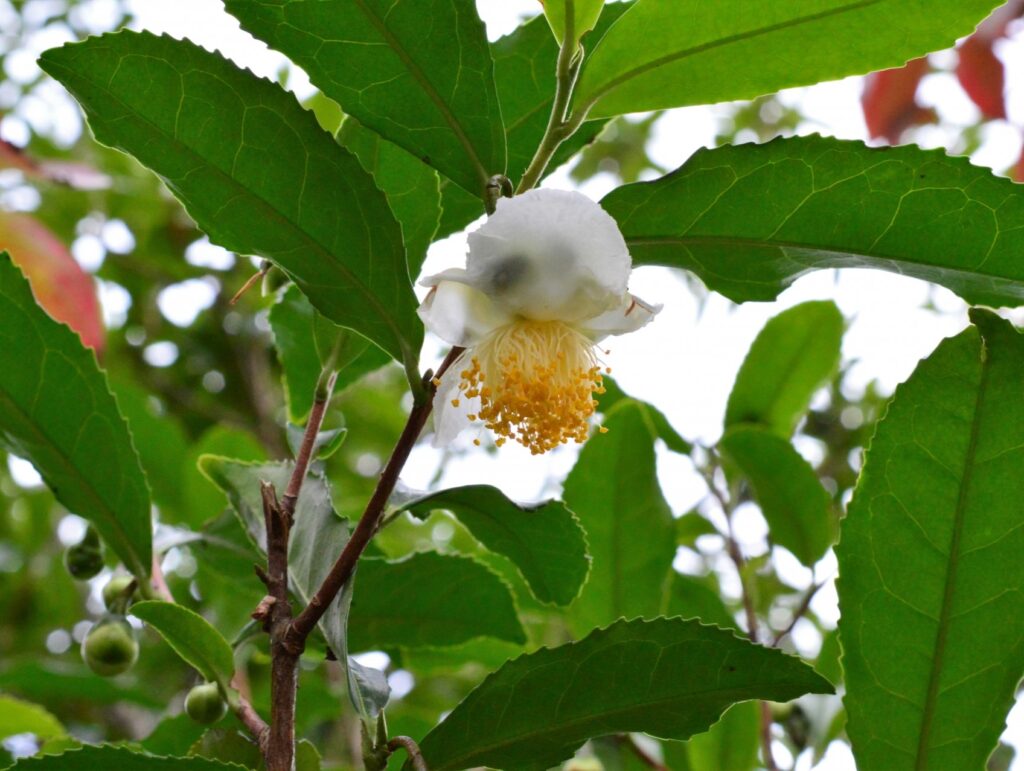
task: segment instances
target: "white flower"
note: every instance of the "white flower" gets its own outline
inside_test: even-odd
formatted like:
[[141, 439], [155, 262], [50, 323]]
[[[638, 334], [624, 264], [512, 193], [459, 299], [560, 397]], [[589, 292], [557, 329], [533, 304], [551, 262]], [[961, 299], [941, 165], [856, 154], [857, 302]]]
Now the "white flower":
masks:
[[538, 454], [570, 440], [584, 442], [597, 403], [592, 396], [603, 393], [602, 370], [594, 345], [604, 337], [633, 331], [645, 325], [660, 308], [653, 308], [627, 293], [632, 258], [614, 220], [597, 204], [579, 193], [554, 190], [533, 190], [511, 199], [499, 199], [496, 212], [476, 231], [470, 234], [467, 267], [451, 269], [422, 280], [431, 290], [418, 311], [427, 328], [447, 342], [467, 349], [435, 385], [435, 445], [446, 444], [471, 423], [482, 424], [498, 435], [498, 446], [511, 437]]

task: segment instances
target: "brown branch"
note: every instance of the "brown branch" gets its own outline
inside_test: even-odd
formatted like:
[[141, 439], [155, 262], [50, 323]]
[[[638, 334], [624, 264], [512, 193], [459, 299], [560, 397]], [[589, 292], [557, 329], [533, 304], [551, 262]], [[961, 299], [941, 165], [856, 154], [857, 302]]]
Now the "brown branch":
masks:
[[386, 747], [393, 752], [400, 748], [405, 750], [413, 767], [414, 771], [429, 771], [418, 745], [413, 739], [407, 736], [397, 736], [391, 738]]
[[666, 765], [659, 762], [644, 751], [630, 734], [621, 734], [616, 737], [620, 743], [624, 745], [645, 765], [655, 771], [669, 771]]
[[429, 371], [424, 378], [425, 395], [411, 410], [406, 425], [378, 482], [377, 486], [349, 540], [322, 583], [307, 605], [292, 622], [287, 638], [293, 646], [301, 649], [305, 641], [338, 593], [352, 574], [361, 555], [377, 530], [399, 476], [431, 412], [435, 382], [465, 350], [456, 346], [449, 353], [433, 377]]
[[295, 466], [284, 494], [281, 503], [289, 518], [293, 517], [302, 485], [305, 479], [319, 433], [336, 379], [336, 373], [332, 372], [327, 379], [325, 390], [317, 394], [312, 407], [299, 450], [297, 454]]
[[817, 592], [824, 586], [824, 582], [812, 584], [805, 594], [800, 604], [795, 611], [790, 621], [785, 628], [776, 634], [771, 643], [772, 647], [777, 647], [780, 643], [793, 629], [798, 621], [806, 614], [809, 609], [810, 604]]

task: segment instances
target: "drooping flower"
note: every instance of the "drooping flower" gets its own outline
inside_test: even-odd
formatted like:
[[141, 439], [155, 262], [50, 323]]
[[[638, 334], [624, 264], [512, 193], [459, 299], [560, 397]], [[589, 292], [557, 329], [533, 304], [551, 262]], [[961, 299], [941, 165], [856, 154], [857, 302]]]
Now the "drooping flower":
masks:
[[593, 397], [603, 392], [603, 367], [595, 347], [604, 337], [634, 331], [647, 323], [659, 310], [631, 295], [627, 290], [632, 258], [614, 220], [598, 205], [580, 193], [542, 189], [499, 201], [496, 212], [476, 231], [470, 234], [467, 267], [450, 269], [422, 280], [431, 289], [418, 311], [427, 328], [447, 342], [467, 349], [435, 384], [435, 445], [445, 445], [465, 428], [480, 424], [496, 434], [498, 446], [512, 438], [538, 454], [569, 441], [584, 442], [598, 402]]

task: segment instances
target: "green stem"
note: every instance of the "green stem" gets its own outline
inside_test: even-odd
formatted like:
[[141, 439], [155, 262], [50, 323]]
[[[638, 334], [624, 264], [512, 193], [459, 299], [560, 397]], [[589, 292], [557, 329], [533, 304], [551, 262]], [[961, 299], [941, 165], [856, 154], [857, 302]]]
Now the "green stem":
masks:
[[556, 90], [551, 112], [545, 133], [530, 164], [524, 173], [516, 192], [518, 194], [534, 188], [540, 181], [552, 158], [561, 144], [575, 133], [585, 118], [586, 112], [582, 111], [577, 115], [569, 115], [569, 109], [576, 81], [583, 59], [583, 50], [576, 39], [574, 0], [565, 0], [565, 28], [556, 68]]

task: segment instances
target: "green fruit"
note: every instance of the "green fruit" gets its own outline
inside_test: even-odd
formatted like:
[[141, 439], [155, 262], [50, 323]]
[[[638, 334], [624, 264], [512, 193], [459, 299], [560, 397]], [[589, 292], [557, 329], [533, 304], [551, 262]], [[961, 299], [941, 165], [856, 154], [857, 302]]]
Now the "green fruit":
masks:
[[185, 702], [185, 710], [189, 717], [196, 722], [205, 725], [216, 723], [226, 714], [227, 706], [220, 695], [218, 687], [215, 683], [203, 683], [192, 688], [187, 695]]
[[64, 565], [69, 574], [76, 580], [83, 581], [91, 579], [101, 571], [104, 565], [103, 555], [100, 549], [83, 544], [79, 544], [69, 547], [64, 554]]
[[104, 587], [102, 591], [102, 598], [106, 608], [112, 612], [123, 612], [131, 601], [138, 599], [137, 589], [130, 594], [126, 594], [130, 586], [135, 583], [135, 579], [131, 576], [122, 575], [113, 577]]
[[81, 649], [83, 660], [96, 674], [106, 677], [113, 676], [129, 670], [138, 658], [139, 646], [135, 638], [135, 633], [129, 623], [121, 617], [112, 617], [93, 626], [83, 641]]

